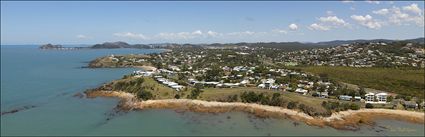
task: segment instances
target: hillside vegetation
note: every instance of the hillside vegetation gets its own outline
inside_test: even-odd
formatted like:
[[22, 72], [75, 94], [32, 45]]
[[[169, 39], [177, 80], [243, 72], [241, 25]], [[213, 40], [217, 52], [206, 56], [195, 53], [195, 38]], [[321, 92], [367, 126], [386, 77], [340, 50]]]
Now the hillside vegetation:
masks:
[[413, 96], [421, 98], [424, 98], [425, 83], [424, 82], [424, 69], [408, 69], [380, 68], [363, 68], [337, 67], [315, 66], [310, 66], [308, 67], [300, 67], [300, 69], [304, 71], [309, 72], [320, 75], [325, 75], [334, 80], [339, 80], [344, 82], [358, 85], [364, 87], [387, 91], [403, 95], [409, 96]]

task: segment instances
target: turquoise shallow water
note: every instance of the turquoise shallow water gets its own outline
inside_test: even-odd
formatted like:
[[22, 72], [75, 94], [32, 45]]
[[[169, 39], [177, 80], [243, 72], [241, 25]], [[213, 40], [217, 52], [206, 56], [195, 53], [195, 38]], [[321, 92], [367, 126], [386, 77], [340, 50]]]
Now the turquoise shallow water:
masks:
[[165, 110], [159, 109], [136, 111], [111, 117], [110, 116], [118, 100], [110, 98], [84, 99], [73, 97], [73, 95], [86, 89], [95, 87], [110, 80], [117, 79], [135, 69], [90, 69], [81, 67], [87, 65], [87, 62], [97, 57], [112, 54], [144, 53], [161, 52], [157, 50], [141, 50], [133, 49], [99, 50], [55, 51], [38, 50], [36, 46], [9, 46], [1, 46], [1, 112], [32, 105], [37, 107], [1, 116], [1, 135], [316, 135], [420, 135], [424, 135], [424, 125], [388, 120], [379, 120], [377, 127], [369, 127], [365, 126], [359, 131], [343, 131], [327, 128], [311, 127], [301, 123], [295, 127], [292, 120], [278, 119], [260, 119], [248, 114], [237, 112], [218, 114], [212, 114], [188, 112], [183, 113], [172, 110]]

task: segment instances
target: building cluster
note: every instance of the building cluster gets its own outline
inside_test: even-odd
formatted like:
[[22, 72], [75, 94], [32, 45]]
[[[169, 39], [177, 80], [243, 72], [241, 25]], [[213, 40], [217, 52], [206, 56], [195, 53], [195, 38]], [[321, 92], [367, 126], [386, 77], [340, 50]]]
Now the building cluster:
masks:
[[401, 66], [406, 66], [420, 68], [425, 68], [425, 49], [422, 47], [417, 45], [415, 46], [411, 43], [401, 45], [388, 45], [385, 43], [368, 43], [366, 44], [347, 44], [339, 46], [327, 48], [322, 48], [306, 50], [302, 50], [290, 52], [284, 52], [274, 60], [279, 61], [287, 65], [305, 65], [328, 66], [337, 66], [360, 67], [373, 67], [380, 66], [384, 67]]

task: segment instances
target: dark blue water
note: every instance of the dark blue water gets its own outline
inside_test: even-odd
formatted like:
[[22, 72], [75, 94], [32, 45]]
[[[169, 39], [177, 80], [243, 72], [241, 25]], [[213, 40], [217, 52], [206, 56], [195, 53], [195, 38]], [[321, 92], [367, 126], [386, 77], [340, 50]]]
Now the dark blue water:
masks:
[[160, 50], [125, 49], [60, 51], [54, 50], [38, 50], [36, 46], [11, 46], [1, 46], [1, 111], [3, 112], [26, 106], [35, 106], [34, 108], [23, 110], [16, 113], [1, 116], [1, 135], [420, 135], [424, 134], [423, 125], [414, 124], [398, 121], [379, 121], [377, 125], [382, 125], [386, 129], [378, 129], [371, 127], [362, 127], [362, 130], [354, 132], [350, 131], [341, 131], [330, 128], [311, 127], [304, 124], [294, 126], [293, 121], [282, 119], [259, 119], [247, 114], [239, 112], [224, 113], [218, 115], [188, 112], [184, 113], [178, 113], [172, 110], [151, 110], [135, 111], [109, 119], [118, 100], [110, 98], [85, 99], [72, 96], [86, 89], [96, 87], [111, 80], [120, 78], [135, 69], [96, 69], [80, 68], [95, 58], [111, 54], [143, 54], [155, 52], [160, 52]]

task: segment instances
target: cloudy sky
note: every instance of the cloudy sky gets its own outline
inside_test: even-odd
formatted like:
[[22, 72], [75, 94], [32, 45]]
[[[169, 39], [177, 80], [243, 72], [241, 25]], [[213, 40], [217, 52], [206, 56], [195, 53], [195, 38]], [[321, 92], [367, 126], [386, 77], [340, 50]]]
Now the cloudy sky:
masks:
[[187, 43], [212, 43], [217, 42], [222, 43], [245, 42], [284, 42], [289, 41], [312, 42], [335, 40], [387, 38], [388, 39], [403, 39], [424, 37], [424, 1], [380, 1], [335, 1], [325, 2], [321, 1], [311, 2], [189, 2], [54, 2], [7, 2], [1, 1], [1, 44], [42, 44], [46, 43], [65, 44], [91, 44], [109, 41], [124, 41], [130, 43], [162, 43], [166, 42]]

